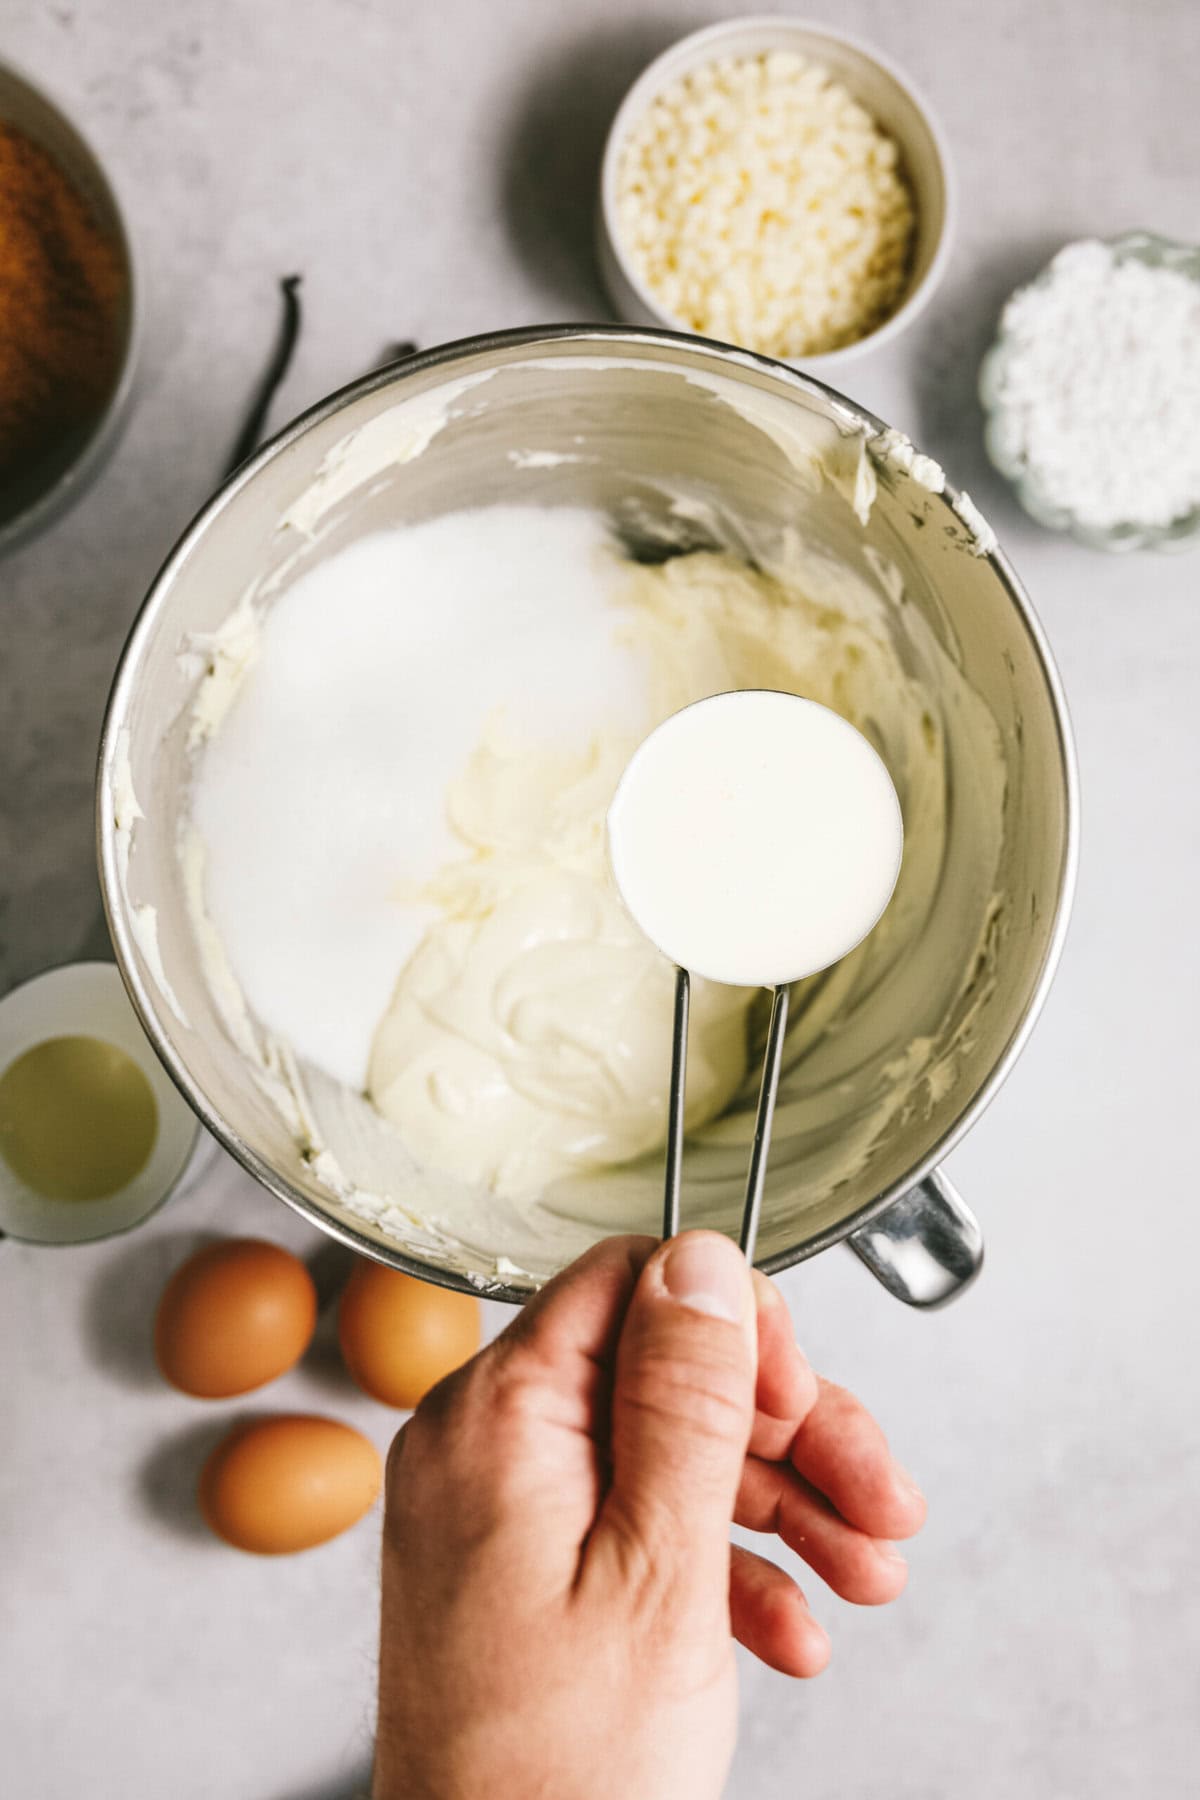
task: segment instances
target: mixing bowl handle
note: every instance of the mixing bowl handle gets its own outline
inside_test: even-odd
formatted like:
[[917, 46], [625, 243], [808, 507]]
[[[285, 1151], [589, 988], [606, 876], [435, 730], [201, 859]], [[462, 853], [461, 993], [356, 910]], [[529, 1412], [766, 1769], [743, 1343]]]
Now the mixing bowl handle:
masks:
[[984, 1246], [979, 1224], [947, 1178], [936, 1170], [848, 1238], [850, 1246], [891, 1295], [910, 1305], [926, 1309], [938, 1307], [959, 1295], [970, 1285], [982, 1266]]

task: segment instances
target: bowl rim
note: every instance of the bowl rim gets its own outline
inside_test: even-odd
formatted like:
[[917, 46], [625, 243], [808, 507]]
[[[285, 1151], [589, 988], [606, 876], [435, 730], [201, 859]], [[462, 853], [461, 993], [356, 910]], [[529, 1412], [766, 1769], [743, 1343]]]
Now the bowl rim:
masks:
[[94, 480], [114, 447], [130, 413], [144, 331], [143, 277], [140, 258], [119, 188], [91, 139], [53, 91], [6, 55], [0, 58], [0, 78], [24, 89], [59, 122], [84, 155], [96, 184], [108, 202], [116, 228], [116, 240], [127, 278], [127, 323], [117, 379], [106, 402], [74, 459], [26, 507], [0, 523], [0, 556], [33, 538], [74, 505]]
[[[185, 528], [155, 576], [135, 616], [118, 661], [104, 713], [95, 774], [95, 823], [98, 869], [104, 909], [122, 979], [147, 1036], [175, 1084], [213, 1137], [266, 1189], [337, 1242], [370, 1259], [441, 1286], [514, 1304], [525, 1304], [538, 1286], [468, 1276], [421, 1260], [398, 1243], [380, 1243], [293, 1188], [225, 1122], [190, 1077], [139, 974], [133, 934], [123, 901], [110, 796], [118, 746], [142, 651], [176, 575], [213, 523], [263, 469], [300, 437], [358, 400], [391, 386], [399, 390], [415, 376], [453, 367], [470, 357], [508, 351], [551, 350], [575, 342], [619, 352], [629, 346], [712, 357], [735, 377], [749, 368], [801, 393], [830, 403], [842, 417], [874, 436], [888, 429], [880, 418], [813, 375], [771, 358], [691, 335], [631, 326], [562, 324], [516, 328], [467, 337], [425, 350], [352, 381], [307, 409], [268, 441], [214, 492]], [[847, 1217], [756, 1264], [767, 1274], [776, 1274], [848, 1238], [918, 1186], [969, 1132], [1003, 1085], [1030, 1036], [1048, 994], [1066, 940], [1076, 886], [1079, 852], [1079, 781], [1075, 745], [1064, 688], [1046, 633], [1018, 576], [1003, 552], [996, 548], [986, 553], [1019, 617], [1044, 676], [1055, 724], [1064, 799], [1064, 840], [1052, 928], [1040, 966], [1003, 1048], [972, 1101], [908, 1172]], [[950, 480], [935, 498], [952, 511], [962, 492]]]
[[927, 129], [939, 164], [943, 193], [942, 220], [929, 266], [919, 281], [908, 289], [899, 307], [869, 334], [837, 349], [788, 359], [772, 358], [802, 372], [810, 369], [822, 374], [892, 342], [923, 311], [939, 287], [949, 262], [958, 216], [957, 180], [944, 128], [922, 89], [885, 53], [856, 34], [839, 30], [818, 19], [758, 13], [710, 24], [675, 40], [645, 66], [625, 93], [609, 127], [602, 157], [599, 188], [599, 216], [606, 244], [621, 275], [641, 305], [666, 331], [688, 333], [686, 324], [662, 305], [640, 276], [626, 247], [615, 204], [618, 164], [632, 126], [673, 75], [672, 63], [698, 50], [711, 48], [715, 57], [723, 40], [748, 33], [770, 32], [780, 48], [788, 48], [797, 37], [819, 38], [848, 50], [860, 61], [874, 65], [911, 103]]

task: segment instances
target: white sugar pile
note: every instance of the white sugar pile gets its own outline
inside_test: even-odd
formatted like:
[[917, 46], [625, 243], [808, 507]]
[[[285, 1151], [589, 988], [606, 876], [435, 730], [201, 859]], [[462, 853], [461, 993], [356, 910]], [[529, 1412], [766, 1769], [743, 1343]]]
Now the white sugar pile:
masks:
[[1004, 311], [1001, 334], [1007, 339], [994, 397], [1002, 412], [1004, 445], [1045, 501], [1083, 526], [1103, 531], [1118, 526], [1167, 526], [1200, 504], [1200, 285], [1170, 267], [1151, 267], [1095, 240], [1070, 244], [1053, 259], [1045, 279], [1015, 294]]

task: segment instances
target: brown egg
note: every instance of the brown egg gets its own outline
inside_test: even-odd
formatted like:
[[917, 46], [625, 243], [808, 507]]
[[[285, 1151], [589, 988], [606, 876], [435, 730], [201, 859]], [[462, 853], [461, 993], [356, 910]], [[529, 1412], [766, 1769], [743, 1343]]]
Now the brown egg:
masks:
[[240, 1550], [265, 1555], [287, 1554], [314, 1547], [344, 1532], [368, 1511], [380, 1491], [383, 1470], [378, 1450], [363, 1435], [339, 1422], [318, 1416], [281, 1414], [237, 1427], [209, 1455], [198, 1484], [198, 1502], [205, 1521], [216, 1535]]
[[313, 1281], [303, 1263], [283, 1248], [258, 1239], [227, 1239], [196, 1252], [175, 1271], [161, 1296], [155, 1324], [155, 1350], [159, 1368], [168, 1381], [190, 1395], [209, 1399], [243, 1394], [281, 1375], [300, 1358], [312, 1338], [318, 1306]]
[[363, 1261], [352, 1274], [340, 1301], [338, 1327], [341, 1350], [352, 1377], [367, 1394], [389, 1406], [406, 1409], [415, 1407], [430, 1388], [473, 1355], [481, 1342], [480, 1304], [472, 1297], [418, 1280], [403, 1273]]

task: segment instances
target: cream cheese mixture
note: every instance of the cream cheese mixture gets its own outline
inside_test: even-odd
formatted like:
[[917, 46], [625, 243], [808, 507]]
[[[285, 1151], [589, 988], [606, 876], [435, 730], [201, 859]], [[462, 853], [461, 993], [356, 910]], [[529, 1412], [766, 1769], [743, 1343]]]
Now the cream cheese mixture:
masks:
[[[841, 712], [881, 751], [896, 782], [905, 813], [906, 859], [886, 923], [845, 962], [833, 990], [846, 999], [929, 913], [945, 836], [946, 750], [939, 709], [902, 664], [877, 593], [791, 541], [772, 570], [708, 550], [645, 566], [621, 558], [603, 517], [581, 509], [501, 506], [372, 534], [299, 576], [262, 616], [212, 726], [210, 694], [192, 804], [192, 902], [198, 928], [264, 1028], [306, 1063], [367, 1096], [419, 1163], [496, 1194], [532, 1201], [559, 1178], [628, 1162], [663, 1142], [673, 971], [625, 915], [605, 864], [604, 817], [625, 762], [652, 727], [693, 700], [733, 688], [770, 687], [800, 694]], [[748, 1019], [756, 991], [695, 983], [689, 1066], [689, 1127], [693, 1132], [721, 1115], [746, 1076]]]

